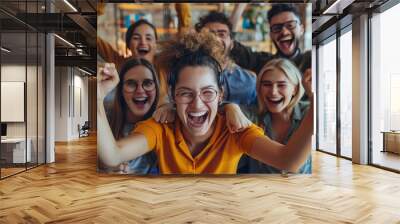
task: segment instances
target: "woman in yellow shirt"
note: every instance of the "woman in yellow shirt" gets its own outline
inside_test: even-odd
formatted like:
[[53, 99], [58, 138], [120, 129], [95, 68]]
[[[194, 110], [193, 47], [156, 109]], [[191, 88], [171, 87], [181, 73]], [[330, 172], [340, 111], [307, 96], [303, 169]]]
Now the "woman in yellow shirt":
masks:
[[309, 153], [311, 146], [312, 124], [313, 111], [311, 107], [299, 128], [293, 135], [286, 146], [267, 138], [259, 127], [252, 125], [240, 133], [232, 133], [227, 130], [225, 116], [217, 114], [218, 104], [223, 100], [223, 92], [220, 66], [223, 62], [223, 45], [210, 33], [196, 34], [187, 34], [176, 40], [171, 41], [166, 44], [160, 56], [165, 63], [163, 67], [168, 71], [169, 77], [170, 96], [176, 105], [177, 117], [173, 123], [167, 124], [160, 124], [151, 119], [139, 123], [131, 134], [127, 137], [118, 141], [114, 139], [105, 115], [102, 103], [105, 95], [119, 82], [117, 72], [113, 70], [106, 74], [100, 68], [99, 72], [98, 111], [98, 154], [103, 162], [111, 166], [133, 159], [153, 149], [157, 155], [160, 172], [164, 174], [235, 174], [239, 159], [244, 154], [263, 162], [284, 170], [295, 171], [303, 164]]

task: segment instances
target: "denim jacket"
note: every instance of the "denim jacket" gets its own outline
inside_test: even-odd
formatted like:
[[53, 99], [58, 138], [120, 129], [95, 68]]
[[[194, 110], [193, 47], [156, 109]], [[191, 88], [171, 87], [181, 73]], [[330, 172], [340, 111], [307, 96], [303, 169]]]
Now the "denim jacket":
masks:
[[224, 101], [234, 103], [241, 105], [249, 106], [256, 105], [257, 100], [256, 95], [256, 76], [251, 72], [241, 68], [237, 65], [233, 65], [232, 68], [228, 68], [223, 71], [222, 74], [224, 81]]
[[[281, 173], [281, 170], [267, 164], [260, 162], [245, 155], [241, 159], [239, 163], [238, 169], [238, 173]], [[291, 117], [291, 125], [288, 133], [284, 140], [283, 144], [287, 144], [289, 140], [293, 133], [297, 130], [301, 123], [307, 111], [309, 106], [309, 102], [299, 101], [299, 103], [294, 107], [292, 116]], [[267, 112], [260, 118], [258, 118], [255, 107], [249, 108], [241, 107], [250, 120], [258, 124], [260, 124], [259, 120], [262, 119], [262, 123], [264, 127], [265, 134], [273, 140], [277, 139], [272, 129], [271, 114]], [[298, 171], [298, 173], [305, 174], [311, 174], [312, 162], [311, 156], [310, 154], [305, 162]]]

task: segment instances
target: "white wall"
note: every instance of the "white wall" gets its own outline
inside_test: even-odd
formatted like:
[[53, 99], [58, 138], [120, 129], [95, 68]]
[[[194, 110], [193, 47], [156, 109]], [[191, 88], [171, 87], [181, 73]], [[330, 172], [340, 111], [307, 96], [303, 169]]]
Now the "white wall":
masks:
[[80, 76], [84, 74], [80, 72], [81, 71], [75, 69], [74, 72], [74, 91], [73, 93], [74, 103], [72, 125], [73, 129], [72, 130], [72, 135], [74, 136], [78, 136], [78, 130], [77, 128], [78, 124], [83, 125], [85, 121], [88, 121], [88, 78], [86, 77]]
[[[20, 81], [25, 82], [25, 65], [21, 65], [15, 64], [13, 65], [2, 65], [1, 68], [1, 80], [4, 81]], [[25, 137], [25, 123], [23, 122], [19, 122], [13, 123], [7, 123], [7, 137]], [[8, 108], [1, 108], [1, 110], [5, 110]]]
[[[26, 69], [25, 65], [11, 64], [1, 65], [1, 81], [11, 81], [26, 82], [25, 77], [26, 73]], [[25, 137], [25, 122], [7, 122], [7, 137]], [[27, 98], [27, 103], [33, 102], [36, 97], [36, 88], [27, 88], [28, 93], [27, 94], [28, 100]], [[36, 121], [36, 114], [27, 113], [27, 119], [29, 122], [34, 120]], [[28, 66], [27, 68], [28, 74], [36, 73], [36, 67]], [[30, 81], [29, 79], [30, 85], [36, 85], [36, 80], [33, 84], [31, 79]], [[7, 110], [7, 108], [1, 108], [1, 110]], [[28, 125], [28, 128], [33, 126], [32, 125]], [[36, 107], [36, 103], [34, 106]], [[29, 105], [32, 106], [34, 105]]]
[[[44, 127], [45, 123], [43, 111], [44, 109], [44, 98], [43, 79], [44, 75], [42, 72], [42, 67], [38, 67], [29, 65], [25, 68], [25, 64], [3, 64], [1, 67], [2, 81], [20, 82], [24, 82], [26, 86], [26, 106], [25, 102], [22, 111], [24, 114], [26, 110], [26, 120], [23, 122], [7, 122], [7, 137], [12, 138], [25, 138], [25, 134], [29, 140], [30, 138], [30, 146], [32, 154], [31, 153], [34, 163], [38, 157], [39, 159], [38, 163], [44, 163], [44, 152], [45, 148], [44, 135], [45, 134]], [[9, 108], [1, 108], [1, 110], [12, 110]], [[37, 157], [37, 153], [40, 155]], [[27, 81], [24, 79], [27, 78]], [[13, 111], [6, 111], [9, 112]]]
[[78, 128], [78, 124], [83, 125], [88, 119], [88, 78], [83, 76], [84, 74], [72, 67], [56, 67], [55, 100], [55, 122], [56, 128], [55, 137], [55, 141], [67, 141], [79, 138]]
[[68, 110], [68, 102], [69, 98], [68, 93], [69, 78], [67, 74], [68, 74], [68, 67], [56, 67], [55, 70], [55, 127], [55, 141], [68, 141], [68, 115], [69, 117]]

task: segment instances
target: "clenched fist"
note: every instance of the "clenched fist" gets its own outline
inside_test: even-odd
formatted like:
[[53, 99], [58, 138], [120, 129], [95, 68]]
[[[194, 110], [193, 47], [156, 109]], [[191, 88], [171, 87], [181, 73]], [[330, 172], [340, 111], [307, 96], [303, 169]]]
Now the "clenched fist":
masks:
[[98, 79], [97, 77], [98, 83], [98, 100], [104, 100], [105, 96], [115, 88], [118, 84], [120, 80], [119, 81], [119, 76], [114, 64], [112, 63], [105, 63], [104, 67], [100, 67], [98, 73]]

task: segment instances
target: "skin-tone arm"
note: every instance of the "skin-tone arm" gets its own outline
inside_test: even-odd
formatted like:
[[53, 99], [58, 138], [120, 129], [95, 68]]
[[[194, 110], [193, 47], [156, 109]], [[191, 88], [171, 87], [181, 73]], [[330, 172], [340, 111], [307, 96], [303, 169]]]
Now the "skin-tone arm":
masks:
[[311, 139], [313, 132], [313, 95], [311, 89], [311, 71], [303, 80], [303, 85], [311, 103], [309, 109], [300, 126], [291, 137], [287, 145], [282, 145], [273, 141], [266, 136], [257, 138], [254, 143], [253, 146], [248, 154], [255, 159], [271, 165], [279, 169], [286, 170], [292, 172], [297, 172], [308, 156], [311, 148]]
[[177, 13], [178, 21], [178, 33], [182, 34], [189, 31], [191, 29], [192, 25], [191, 23], [192, 19], [191, 8], [189, 3], [175, 3], [175, 8]]
[[228, 130], [232, 133], [240, 132], [251, 126], [252, 123], [241, 110], [239, 106], [238, 105], [233, 103], [229, 103], [229, 104], [224, 105], [225, 115], [226, 115], [226, 119]]
[[297, 172], [308, 156], [310, 152], [311, 146], [311, 139], [313, 130], [313, 103], [311, 103], [310, 108], [297, 131], [293, 134], [289, 141], [287, 145], [282, 145], [277, 142], [273, 141], [266, 136], [260, 137], [256, 139], [248, 155], [255, 159], [271, 165], [279, 169], [286, 170], [292, 172]]
[[173, 104], [169, 102], [165, 102], [165, 103], [160, 105], [155, 111], [152, 116], [155, 120], [156, 121], [160, 123], [170, 123], [174, 121], [175, 120], [176, 112], [176, 111]]
[[[252, 123], [243, 113], [238, 105], [231, 103], [227, 103], [229, 104], [224, 105], [224, 109], [226, 117], [228, 130], [232, 133], [240, 132], [244, 130], [249, 127]], [[175, 121], [176, 111], [172, 103], [166, 103], [157, 108], [153, 115], [153, 117], [157, 122], [162, 123], [169, 123]]]
[[98, 90], [97, 103], [98, 105], [97, 114], [98, 136], [97, 141], [99, 158], [108, 166], [116, 166], [123, 162], [134, 159], [142, 155], [151, 150], [148, 146], [145, 136], [141, 134], [133, 134], [117, 141], [114, 137], [106, 116], [103, 102], [105, 97], [110, 91], [116, 87], [119, 82], [119, 77], [114, 64], [110, 64], [106, 63], [104, 68], [99, 68], [98, 79]]
[[232, 13], [230, 17], [230, 21], [232, 25], [232, 30], [233, 32], [237, 32], [238, 31], [240, 19], [248, 3], [238, 3], [240, 4], [235, 4], [235, 6]]
[[97, 37], [97, 44], [98, 54], [107, 62], [113, 63], [117, 65], [118, 68], [124, 61], [125, 60], [123, 56], [118, 53], [110, 44], [99, 37]]

